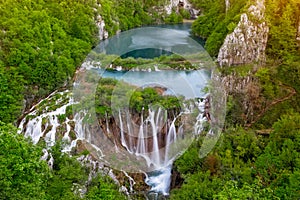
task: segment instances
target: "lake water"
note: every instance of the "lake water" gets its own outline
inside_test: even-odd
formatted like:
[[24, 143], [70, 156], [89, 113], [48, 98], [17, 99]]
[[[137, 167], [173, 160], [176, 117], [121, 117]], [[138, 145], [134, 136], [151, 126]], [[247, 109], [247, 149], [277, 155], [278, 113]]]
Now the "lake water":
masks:
[[207, 82], [210, 78], [210, 74], [208, 70], [186, 71], [175, 71], [169, 70], [145, 72], [146, 71], [111, 71], [100, 69], [99, 72], [103, 77], [115, 78], [115, 79], [124, 81], [130, 83], [139, 87], [148, 87], [157, 86], [167, 88], [166, 94], [177, 95], [182, 95], [187, 98], [204, 97], [205, 95], [202, 89], [206, 87]]
[[[200, 44], [202, 41], [191, 36], [190, 28], [191, 24], [179, 24], [177, 25], [168, 25], [139, 28], [124, 32], [100, 43], [94, 50], [95, 52], [99, 53], [112, 54], [117, 55], [123, 58], [130, 57], [139, 58], [151, 58], [158, 57], [162, 55], [178, 54], [189, 61], [189, 55], [200, 53], [204, 56], [205, 61], [211, 59]], [[140, 87], [157, 86], [167, 88], [167, 94], [182, 95], [187, 98], [202, 97], [206, 94], [202, 90], [207, 84], [207, 82], [210, 78], [210, 70], [201, 69], [203, 70], [185, 71], [172, 70], [152, 71], [148, 70], [144, 71], [114, 71], [102, 69], [98, 69], [98, 73], [103, 77], [115, 78]]]

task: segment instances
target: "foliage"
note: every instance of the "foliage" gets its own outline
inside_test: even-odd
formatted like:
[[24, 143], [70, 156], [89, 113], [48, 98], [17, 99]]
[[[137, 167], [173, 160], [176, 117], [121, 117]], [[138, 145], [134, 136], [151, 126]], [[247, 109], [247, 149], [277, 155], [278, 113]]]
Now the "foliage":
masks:
[[0, 6], [1, 17], [0, 21], [1, 59], [0, 69], [1, 93], [0, 99], [3, 106], [0, 113], [0, 120], [7, 122], [13, 122], [20, 113], [22, 109], [22, 100], [25, 96], [36, 95], [37, 98], [45, 95], [69, 81], [87, 53], [96, 42], [96, 27], [93, 20], [92, 4], [88, 2], [52, 1], [21, 1], [10, 0], [6, 1], [1, 1]]
[[[17, 130], [14, 126], [0, 122], [0, 195], [0, 199], [64, 199], [68, 200], [73, 199], [125, 199], [125, 195], [119, 193], [117, 185], [110, 178], [105, 175], [99, 175], [88, 182], [89, 173], [91, 169], [85, 167], [73, 157], [61, 152], [62, 148], [62, 144], [58, 143], [49, 151], [54, 159], [53, 169], [50, 169], [45, 161], [41, 160], [42, 152], [41, 146], [32, 144], [28, 139], [25, 139], [23, 135], [17, 134]], [[84, 187], [87, 183], [87, 193], [84, 198], [80, 197], [78, 190], [80, 187]]]
[[98, 176], [94, 178], [89, 186], [89, 190], [86, 196], [86, 200], [101, 199], [112, 200], [119, 199], [117, 200], [127, 199], [124, 195], [119, 192], [118, 189], [117, 185], [108, 177], [104, 177], [100, 175], [98, 175]]
[[9, 0], [0, 2], [0, 61], [0, 89], [1, 93], [0, 98], [0, 102], [2, 106], [0, 110], [0, 120], [7, 122], [14, 122], [19, 117], [22, 110], [31, 105], [31, 101], [22, 104], [22, 99], [38, 99], [44, 97], [54, 90], [67, 84], [72, 80], [75, 70], [81, 63], [87, 54], [97, 42], [97, 29], [95, 20], [99, 14], [105, 22], [105, 27], [111, 37], [119, 30], [123, 31], [144, 25], [163, 23], [175, 23], [182, 22], [182, 16], [189, 17], [187, 11], [174, 12], [169, 16], [163, 11], [160, 13], [156, 12], [166, 4], [166, 0], [151, 1], [113, 0], [85, 1], [77, 1], [75, 2], [67, 0], [59, 1], [54, 0], [48, 1], [44, 0], [40, 1], [27, 0], [25, 1]]
[[74, 191], [74, 185], [84, 185], [87, 180], [88, 176], [88, 170], [83, 167], [80, 163], [73, 158], [66, 154], [61, 152], [62, 150], [62, 146], [60, 143], [56, 143], [54, 147], [50, 151], [54, 159], [52, 175], [47, 182], [47, 187], [46, 194], [48, 199], [78, 199], [78, 197]]
[[201, 37], [206, 39], [205, 49], [206, 49], [208, 53], [212, 56], [217, 56], [219, 48], [220, 48], [227, 34], [233, 31], [233, 29], [239, 20], [240, 15], [245, 5], [248, 1], [242, 0], [238, 0], [230, 1], [231, 6], [226, 13], [225, 10], [225, 1], [219, 1], [203, 0], [201, 1], [197, 1], [199, 6], [204, 9], [204, 15], [201, 16], [193, 23], [192, 28], [193, 33]]
[[[216, 147], [207, 157], [200, 159], [198, 153], [202, 138], [195, 142], [175, 163], [175, 167], [185, 179], [184, 184], [179, 188], [171, 191], [171, 199], [256, 199], [300, 199], [300, 193], [300, 136], [300, 109], [299, 96], [300, 88], [299, 45], [296, 40], [297, 28], [299, 22], [300, 8], [298, 0], [266, 0], [266, 16], [270, 31], [267, 46], [268, 62], [274, 62], [255, 71], [255, 76], [260, 82], [260, 89], [265, 99], [272, 101], [284, 93], [284, 88], [295, 88], [296, 94], [286, 101], [274, 106], [266, 112], [255, 127], [273, 127], [270, 136], [259, 136], [255, 130], [240, 127], [244, 120], [241, 115], [240, 96], [230, 96], [230, 115], [232, 115], [221, 139]], [[189, 18], [189, 13], [181, 9], [177, 13], [174, 9], [169, 17], [163, 12], [157, 12], [157, 7], [165, 5], [165, 1], [98, 0], [102, 7], [97, 6], [94, 1], [45, 0], [37, 1], [27, 0], [23, 1], [8, 0], [0, 2], [0, 121], [7, 122], [15, 122], [25, 107], [24, 98], [40, 98], [71, 81], [74, 72], [97, 41], [97, 29], [94, 22], [95, 17], [100, 14], [105, 21], [106, 28], [110, 36], [120, 30], [124, 31], [135, 27], [157, 23], [179, 23], [184, 18]], [[53, 170], [49, 169], [46, 162], [41, 160], [41, 146], [35, 146], [21, 135], [17, 134], [16, 128], [11, 125], [0, 122], [0, 198], [5, 199], [80, 199], [78, 187], [87, 187], [86, 199], [125, 199], [123, 195], [119, 193], [116, 185], [106, 176], [98, 176], [88, 183], [89, 168], [83, 167], [74, 157], [61, 153], [61, 143], [49, 149], [54, 159]], [[226, 14], [224, 0], [190, 0], [204, 13], [193, 24], [193, 33], [206, 39], [205, 48], [212, 56], [216, 56], [225, 36], [233, 30], [249, 1], [245, 0], [232, 0], [230, 8]], [[131, 96], [129, 105], [133, 112], [140, 112], [152, 104], [159, 104], [170, 110], [180, 109], [180, 100], [172, 96], [161, 96], [157, 89], [150, 88], [140, 89], [121, 83], [119, 90], [113, 91], [118, 81], [110, 79], [101, 79], [97, 88], [96, 113], [103, 116], [111, 113], [111, 99], [115, 91], [123, 97]], [[127, 65], [130, 69], [141, 64], [148, 65], [148, 61], [140, 59], [115, 59], [115, 64]], [[182, 60], [175, 55], [158, 57], [154, 62], [171, 63], [176, 67]], [[60, 121], [72, 114], [70, 106], [66, 115], [59, 116]], [[116, 100], [117, 106], [124, 106], [124, 97]], [[89, 104], [92, 97], [87, 97], [85, 103]], [[183, 67], [189, 66], [189, 63], [183, 63]], [[48, 109], [55, 109], [51, 105]]]
[[4, 121], [5, 122], [13, 122], [15, 118], [19, 115], [22, 109], [22, 101], [23, 95], [21, 94], [24, 89], [24, 82], [25, 82], [22, 77], [18, 73], [16, 68], [12, 68], [9, 70], [5, 69], [4, 67], [0, 65], [0, 106], [1, 104], [0, 111], [0, 120]]
[[[113, 111], [123, 110], [124, 108], [129, 109], [134, 113], [141, 113], [143, 109], [148, 110], [149, 106], [154, 105], [159, 105], [170, 111], [178, 112], [180, 108], [183, 99], [174, 96], [162, 95], [158, 92], [159, 89], [149, 87], [142, 89], [137, 88], [124, 82], [118, 82], [117, 80], [109, 78], [102, 78], [99, 82], [96, 93], [95, 101], [96, 109], [96, 113], [101, 116], [111, 115]], [[112, 106], [115, 110], [111, 110]], [[113, 101], [113, 107], [112, 105]]]
[[[200, 67], [188, 61], [189, 60], [196, 60], [195, 63], [197, 63], [196, 61], [200, 60], [205, 62], [208, 56], [197, 54], [186, 55], [185, 59], [181, 56], [176, 54], [172, 54], [170, 55], [162, 55], [158, 57], [152, 58], [154, 59], [138, 58], [129, 57], [123, 58], [119, 57], [114, 60], [113, 59], [112, 65], [113, 69], [112, 70], [116, 68], [118, 66], [122, 66], [122, 70], [130, 70], [134, 69], [145, 70], [151, 69], [152, 70], [160, 69], [165, 70], [173, 69], [180, 70], [194, 70], [199, 68]], [[105, 57], [110, 57], [110, 55], [108, 56], [100, 57], [96, 58], [102, 60], [105, 62], [107, 58]], [[110, 70], [110, 68], [107, 69]]]
[[102, 16], [104, 20], [106, 25], [106, 29], [110, 36], [116, 33], [117, 30], [125, 31], [130, 29], [144, 25], [148, 25], [160, 23], [177, 23], [182, 22], [182, 17], [189, 18], [189, 14], [185, 11], [176, 12], [172, 12], [169, 16], [163, 11], [158, 12], [158, 10], [162, 10], [161, 8], [166, 5], [167, 2], [165, 0], [151, 1], [147, 0], [147, 1], [118, 0], [100, 0], [101, 7], [99, 9]]
[[[241, 127], [231, 127], [226, 130], [219, 143], [211, 153], [205, 158], [199, 159], [199, 155], [195, 152], [199, 150], [196, 144], [188, 149], [175, 163], [176, 168], [186, 180], [180, 189], [171, 190], [171, 199], [181, 199], [187, 196], [191, 196], [191, 199], [298, 199], [300, 196], [299, 173], [300, 151], [300, 129], [299, 124], [300, 114], [291, 112], [273, 124], [273, 131], [268, 139], [255, 134], [252, 130], [245, 130]], [[191, 162], [195, 160], [199, 160], [196, 162]]]
[[46, 195], [45, 189], [47, 180], [50, 176], [50, 172], [47, 165], [45, 161], [40, 161], [41, 153], [42, 153], [41, 148], [32, 145], [29, 141], [25, 140], [23, 136], [16, 133], [17, 132], [16, 128], [11, 125], [0, 122], [0, 193], [1, 199], [45, 199]]
[[169, 24], [174, 24], [182, 22], [182, 20], [183, 20], [181, 15], [179, 15], [175, 12], [173, 11], [170, 15], [166, 17], [164, 21]]
[[277, 1], [273, 0], [266, 0], [266, 12], [267, 20], [270, 26], [269, 38], [267, 45], [267, 53], [270, 58], [275, 59], [280, 59], [285, 61], [290, 60], [295, 60], [299, 55], [299, 46], [297, 46], [296, 33], [298, 26], [299, 21], [298, 20], [300, 13], [300, 5], [299, 1], [295, 0], [288, 1], [286, 0], [281, 0]]

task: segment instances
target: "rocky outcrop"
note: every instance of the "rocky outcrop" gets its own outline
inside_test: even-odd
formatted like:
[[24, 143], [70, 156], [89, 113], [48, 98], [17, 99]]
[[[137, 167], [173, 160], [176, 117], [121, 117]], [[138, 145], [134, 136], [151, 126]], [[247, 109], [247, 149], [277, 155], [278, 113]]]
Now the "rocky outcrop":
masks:
[[165, 8], [166, 11], [168, 15], [171, 14], [171, 13], [173, 9], [174, 8], [178, 9], [178, 7], [183, 7], [185, 9], [189, 9], [191, 7], [190, 3], [186, 0], [170, 0], [170, 4], [166, 5]]
[[235, 73], [230, 74], [221, 76], [219, 81], [224, 85], [226, 95], [230, 95], [234, 96], [236, 100], [234, 103], [236, 108], [238, 107], [239, 111], [235, 111], [239, 116], [240, 123], [248, 124], [254, 120], [256, 116], [258, 110], [261, 110], [264, 104], [260, 97], [261, 96], [261, 92], [258, 79], [250, 72], [245, 76], [241, 76]]
[[229, 10], [230, 6], [230, 1], [229, 0], [225, 0], [226, 12]]
[[105, 29], [105, 23], [101, 16], [102, 15], [98, 15], [96, 18], [96, 26], [98, 27], [99, 33], [98, 31], [98, 36], [100, 40], [107, 39], [109, 35], [107, 31]]
[[108, 32], [105, 29], [105, 22], [101, 15], [99, 14], [101, 9], [101, 4], [96, 3], [94, 6], [93, 10], [94, 10], [95, 15], [94, 20], [96, 25], [98, 29], [98, 36], [99, 40], [103, 40], [108, 38], [109, 36]]
[[222, 46], [219, 51], [218, 58], [218, 62], [220, 66], [228, 66], [244, 64], [256, 62], [260, 63], [265, 61], [265, 52], [268, 38], [269, 28], [265, 20], [265, 16], [264, 15], [265, 11], [264, 0], [257, 0], [255, 5], [250, 6], [247, 13], [243, 13], [237, 26], [232, 33], [227, 36]]
[[168, 15], [171, 14], [173, 9], [175, 8], [178, 13], [179, 8], [183, 8], [188, 11], [189, 11], [190, 14], [192, 19], [196, 19], [198, 16], [200, 12], [200, 11], [194, 8], [193, 8], [192, 4], [191, 4], [186, 0], [170, 0], [170, 3], [167, 5], [165, 7], [166, 12]]

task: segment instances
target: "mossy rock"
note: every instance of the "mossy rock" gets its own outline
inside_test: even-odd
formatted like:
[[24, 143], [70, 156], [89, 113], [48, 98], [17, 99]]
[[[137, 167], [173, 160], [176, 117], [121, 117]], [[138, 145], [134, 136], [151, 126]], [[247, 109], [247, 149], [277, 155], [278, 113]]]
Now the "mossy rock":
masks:
[[70, 122], [66, 122], [70, 125], [72, 131], [73, 130], [75, 129], [75, 122], [73, 121], [68, 121]]
[[75, 140], [77, 137], [76, 138], [76, 133], [72, 130], [70, 130], [69, 134], [69, 138], [70, 136], [71, 140]]
[[45, 137], [48, 132], [51, 131], [51, 130], [53, 126], [51, 125], [47, 126], [47, 127], [45, 131], [43, 136]]

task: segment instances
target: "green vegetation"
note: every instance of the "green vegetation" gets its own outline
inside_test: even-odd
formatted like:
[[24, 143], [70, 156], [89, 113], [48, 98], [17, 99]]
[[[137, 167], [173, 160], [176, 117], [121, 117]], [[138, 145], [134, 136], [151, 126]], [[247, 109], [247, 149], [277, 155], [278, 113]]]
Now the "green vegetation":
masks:
[[91, 9], [92, 4], [88, 2], [54, 1], [23, 1], [9, 0], [7, 1], [1, 1], [0, 6], [1, 17], [0, 22], [0, 27], [1, 31], [0, 36], [1, 43], [0, 54], [0, 71], [1, 93], [0, 97], [1, 101], [0, 120], [6, 122], [13, 122], [20, 114], [22, 110], [24, 97], [31, 96], [38, 98], [43, 97], [55, 89], [65, 84], [70, 81], [76, 69], [96, 42], [96, 36], [97, 30], [93, 20], [94, 14]]
[[202, 56], [205, 60], [204, 56], [200, 54], [192, 55], [188, 55], [185, 57], [175, 54], [171, 54], [173, 55], [163, 55], [159, 57], [151, 59], [147, 59], [139, 58], [136, 59], [131, 57], [125, 58], [119, 58], [115, 59], [112, 63], [113, 67], [120, 66], [122, 66], [122, 69], [125, 70], [137, 69], [142, 70], [142, 69], [146, 70], [151, 69], [151, 70], [155, 70], [156, 65], [157, 69], [164, 70], [172, 69], [181, 70], [193, 70], [201, 68], [195, 64], [199, 61]]
[[[76, 69], [80, 65], [87, 54], [97, 43], [97, 30], [94, 19], [100, 14], [104, 20], [110, 37], [120, 30], [127, 30], [138, 26], [161, 23], [179, 23], [184, 18], [189, 18], [189, 13], [181, 9], [168, 15], [160, 8], [168, 1], [100, 0], [96, 1], [44, 0], [34, 1], [0, 0], [0, 7], [0, 199], [125, 199], [111, 179], [100, 175], [88, 182], [89, 168], [82, 166], [76, 159], [79, 155], [74, 154], [72, 158], [61, 152], [62, 148], [60, 142], [49, 150], [54, 158], [53, 169], [49, 168], [46, 161], [41, 160], [43, 144], [34, 145], [17, 132], [16, 128], [8, 123], [16, 123], [16, 119], [37, 100], [45, 97], [55, 90], [70, 83]], [[184, 183], [179, 187], [171, 191], [171, 199], [300, 199], [300, 101], [300, 63], [299, 43], [296, 39], [300, 13], [300, 5], [298, 0], [265, 0], [266, 8], [266, 19], [270, 29], [267, 47], [267, 63], [263, 66], [252, 64], [222, 69], [223, 75], [233, 74], [237, 79], [249, 76], [257, 81], [247, 89], [249, 97], [236, 92], [229, 95], [227, 120], [222, 137], [215, 149], [205, 158], [199, 159], [199, 152], [203, 135], [175, 162], [175, 170], [179, 172], [184, 179]], [[91, 107], [91, 98], [95, 98], [97, 115], [104, 116], [112, 114], [111, 100], [114, 96], [112, 92], [116, 92], [118, 99], [112, 99], [121, 110], [126, 104], [126, 97], [130, 96], [129, 107], [133, 112], [139, 112], [151, 105], [159, 104], [171, 111], [178, 112], [182, 99], [160, 95], [162, 88], [152, 88], [138, 89], [130, 85], [111, 79], [101, 79], [98, 84], [96, 97], [84, 97], [84, 106]], [[192, 27], [194, 34], [206, 39], [205, 47], [212, 57], [216, 57], [226, 35], [233, 31], [242, 14], [253, 1], [245, 0], [230, 0], [231, 7], [226, 13], [224, 0], [190, 0], [203, 14], [194, 23]], [[197, 67], [177, 55], [165, 56], [151, 60], [126, 58], [122, 59], [115, 56], [92, 55], [101, 58], [105, 67], [112, 59], [114, 66], [122, 66], [128, 70], [138, 67], [147, 68], [156, 64], [162, 69], [166, 66], [176, 69], [193, 69]], [[38, 113], [54, 110], [67, 102], [63, 95], [58, 94], [50, 101], [46, 100], [37, 105]], [[252, 113], [246, 113], [243, 106], [245, 97], [254, 105]], [[72, 118], [72, 107], [68, 106], [65, 114], [58, 117], [62, 123], [66, 117]], [[79, 187], [86, 187], [87, 193], [81, 198], [79, 193]], [[75, 139], [75, 133], [72, 129], [70, 137]], [[86, 77], [93, 82], [93, 75]], [[48, 118], [42, 118], [44, 125]], [[36, 117], [27, 115], [27, 119]]]
[[[34, 145], [22, 135], [17, 134], [17, 130], [14, 126], [0, 122], [0, 193], [1, 199], [64, 199], [68, 200], [72, 199], [125, 199], [125, 195], [119, 193], [118, 188], [108, 176], [100, 175], [97, 177], [93, 178], [91, 182], [87, 182], [90, 170], [92, 169], [85, 167], [75, 159], [79, 155], [70, 156], [61, 152], [61, 144], [57, 143], [50, 151], [54, 159], [53, 169], [50, 169], [47, 165], [46, 161], [41, 160], [42, 152], [42, 147], [38, 145]], [[86, 195], [82, 198], [81, 198], [78, 189], [86, 187], [87, 191]]]
[[[183, 22], [180, 13], [173, 12], [169, 17], [164, 11], [157, 13], [156, 8], [165, 4], [165, 0], [155, 1], [141, 1], [123, 0], [75, 1], [77, 2], [67, 0], [59, 1], [48, 1], [44, 0], [40, 1], [26, 0], [27, 1], [8, 0], [6, 1], [0, 1], [0, 72], [0, 100], [1, 104], [0, 113], [0, 120], [4, 122], [14, 122], [20, 115], [23, 109], [30, 107], [33, 102], [29, 101], [24, 104], [23, 99], [30, 99], [34, 98], [33, 101], [44, 97], [52, 91], [63, 86], [68, 84], [72, 79], [76, 68], [79, 67], [86, 55], [98, 41], [97, 36], [98, 32], [95, 22], [96, 17], [100, 14], [106, 23], [106, 28], [110, 36], [114, 35], [118, 30], [126, 30], [143, 25], [155, 24], [164, 22], [171, 23]], [[99, 7], [97, 3], [102, 4]]]
[[296, 34], [299, 21], [300, 9], [300, 5], [299, 1], [295, 0], [282, 0], [278, 1], [270, 0], [266, 0], [266, 11], [267, 21], [270, 26], [270, 30], [268, 42], [267, 52], [270, 59], [281, 60], [285, 62], [295, 61], [295, 60], [299, 61], [299, 47], [296, 40]]
[[[191, 199], [300, 199], [299, 172], [300, 151], [299, 144], [300, 129], [299, 124], [300, 114], [299, 92], [300, 94], [299, 41], [297, 45], [296, 34], [300, 9], [299, 1], [292, 1], [282, 0], [278, 1], [266, 0], [266, 17], [270, 30], [267, 46], [267, 63], [263, 66], [258, 66], [254, 64], [223, 68], [221, 71], [224, 76], [233, 75], [237, 81], [246, 77], [255, 80], [247, 89], [246, 93], [240, 90], [229, 95], [227, 107], [228, 111], [223, 135], [218, 144], [207, 157], [200, 159], [198, 154], [204, 135], [200, 137], [175, 163], [175, 169], [184, 177], [184, 182], [180, 188], [171, 191], [171, 199], [183, 199], [187, 196]], [[194, 32], [203, 37], [207, 38], [206, 47], [211, 55], [216, 56], [226, 34], [231, 31], [243, 9], [244, 3], [231, 3], [231, 9], [235, 11], [228, 11], [230, 21], [226, 20], [224, 8], [215, 1], [202, 1], [199, 7], [204, 8], [204, 16], [200, 17], [193, 25]], [[252, 106], [252, 113], [246, 113], [244, 109], [248, 99]], [[218, 28], [223, 27], [222, 31]]]
[[151, 0], [143, 1], [121, 0], [99, 0], [101, 7], [99, 8], [101, 15], [105, 21], [107, 30], [110, 36], [116, 33], [117, 30], [121, 30], [123, 31], [144, 25], [156, 24], [161, 23], [171, 23], [169, 24], [177, 23], [181, 23], [184, 18], [189, 18], [189, 16], [186, 12], [182, 11], [178, 13], [174, 11], [168, 16], [162, 7], [170, 2], [163, 0]]
[[160, 105], [165, 109], [171, 112], [179, 112], [183, 98], [177, 98], [176, 96], [162, 95], [159, 93], [165, 89], [161, 88], [153, 88], [149, 87], [142, 89], [136, 87], [123, 82], [118, 82], [117, 80], [109, 78], [102, 78], [99, 82], [96, 93], [95, 100], [95, 109], [97, 114], [102, 117], [111, 116], [112, 112], [128, 108], [134, 113], [141, 113], [143, 109], [148, 110], [149, 106], [154, 105]]
[[246, 130], [241, 126], [227, 128], [215, 149], [206, 157], [200, 160], [198, 152], [201, 145], [201, 138], [191, 146], [189, 150], [174, 163], [177, 169], [185, 179], [181, 188], [171, 191], [171, 199], [183, 199], [188, 196], [192, 199], [299, 199], [300, 195], [299, 173], [300, 171], [300, 148], [299, 144], [300, 136], [300, 130], [299, 123], [300, 117], [299, 113], [289, 113], [273, 124], [273, 129], [269, 138], [256, 134], [252, 129]]
[[205, 49], [211, 56], [216, 57], [219, 49], [223, 43], [224, 40], [227, 34], [233, 31], [233, 29], [236, 25], [240, 19], [240, 15], [246, 4], [249, 0], [238, 0], [230, 1], [231, 7], [226, 13], [225, 5], [225, 1], [211, 1], [203, 0], [197, 1], [195, 0], [191, 2], [199, 2], [195, 4], [204, 10], [203, 15], [199, 17], [193, 24], [192, 29], [193, 33], [205, 39], [206, 39]]
[[42, 199], [46, 197], [45, 189], [46, 185], [46, 181], [50, 176], [50, 171], [46, 163], [40, 160], [41, 155], [42, 157], [42, 152], [40, 147], [36, 147], [31, 144], [25, 140], [23, 136], [16, 133], [16, 128], [11, 125], [5, 125], [4, 123], [0, 123], [0, 186], [0, 190], [1, 198], [6, 199]]
[[[93, 51], [93, 52], [89, 54], [89, 59], [94, 62], [94, 66], [108, 70], [116, 70], [117, 66], [121, 66], [123, 70], [149, 70], [147, 69], [156, 70], [156, 69], [163, 70], [167, 70], [171, 69], [180, 70], [195, 70], [203, 68], [209, 68], [214, 64], [211, 58], [208, 53], [204, 51], [197, 53], [187, 53], [183, 55], [174, 54], [168, 55], [162, 55], [158, 57], [152, 58], [145, 58], [137, 57], [139, 58], [127, 57], [123, 58], [116, 55], [111, 54], [107, 55], [102, 53], [97, 53]], [[199, 65], [200, 62], [203, 65]]]
[[[296, 39], [297, 25], [300, 11], [299, 6], [299, 1], [295, 0], [278, 0], [280, 1], [272, 0], [265, 0], [266, 14], [266, 19], [270, 29], [267, 51], [268, 56], [270, 59], [291, 60], [299, 59], [299, 51]], [[238, 0], [230, 1], [230, 7], [226, 13], [225, 8], [225, 1], [201, 0], [192, 0], [192, 2], [203, 10], [203, 15], [198, 18], [193, 24], [192, 29], [195, 34], [206, 39], [205, 49], [209, 52], [211, 56], [217, 56], [219, 48], [220, 48], [227, 34], [232, 32], [240, 19], [240, 13], [247, 12], [248, 6], [254, 3], [247, 0]]]

